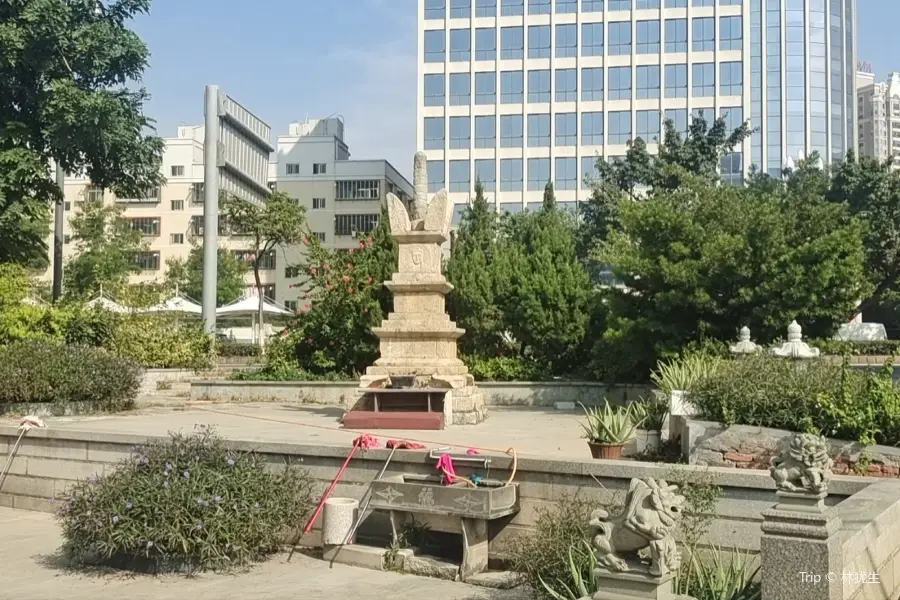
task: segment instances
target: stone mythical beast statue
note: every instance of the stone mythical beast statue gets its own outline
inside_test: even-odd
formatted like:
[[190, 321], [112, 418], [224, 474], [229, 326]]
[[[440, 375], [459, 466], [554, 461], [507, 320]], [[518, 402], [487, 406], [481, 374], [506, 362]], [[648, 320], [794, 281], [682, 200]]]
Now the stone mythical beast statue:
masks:
[[631, 571], [627, 559], [638, 560], [638, 552], [649, 549], [650, 558], [649, 575], [662, 576], [678, 569], [681, 559], [673, 536], [685, 499], [677, 493], [677, 486], [668, 484], [663, 480], [648, 479], [632, 479], [627, 496], [624, 510], [618, 517], [610, 518], [608, 512], [602, 509], [595, 510], [590, 521], [591, 541], [599, 566], [615, 571]]
[[788, 451], [772, 459], [770, 472], [775, 482], [777, 490], [785, 492], [818, 494], [827, 492], [828, 480], [831, 474], [832, 460], [829, 456], [827, 443], [823, 437], [810, 434], [797, 434], [792, 438]]

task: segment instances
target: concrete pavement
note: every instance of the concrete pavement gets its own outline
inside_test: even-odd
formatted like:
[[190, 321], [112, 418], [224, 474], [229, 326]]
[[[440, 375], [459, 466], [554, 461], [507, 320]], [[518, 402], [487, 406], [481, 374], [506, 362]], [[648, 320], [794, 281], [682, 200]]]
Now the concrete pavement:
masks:
[[62, 564], [56, 552], [62, 541], [52, 515], [0, 508], [0, 600], [182, 600], [220, 600], [231, 597], [247, 600], [336, 600], [340, 599], [373, 600], [523, 600], [521, 590], [503, 591], [480, 588], [445, 581], [336, 565], [331, 569], [326, 562], [296, 554], [288, 564], [285, 555], [279, 555], [245, 573], [234, 575], [203, 574], [192, 578], [176, 575], [155, 577], [118, 572], [82, 573], [69, 571]]

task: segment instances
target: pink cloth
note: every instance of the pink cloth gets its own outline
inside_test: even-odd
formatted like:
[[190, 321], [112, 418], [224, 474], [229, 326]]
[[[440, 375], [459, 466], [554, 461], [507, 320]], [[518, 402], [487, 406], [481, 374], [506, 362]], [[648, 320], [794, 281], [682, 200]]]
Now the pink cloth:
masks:
[[399, 449], [424, 449], [427, 447], [422, 444], [405, 440], [390, 440], [385, 444], [388, 449], [394, 448]]
[[442, 477], [442, 485], [449, 485], [453, 483], [455, 475], [455, 471], [451, 456], [448, 454], [443, 454], [438, 460], [436, 468], [441, 471]]
[[477, 455], [481, 453], [477, 450], [473, 448], [469, 448], [467, 451], [467, 455]]
[[360, 448], [365, 449], [377, 448], [379, 444], [378, 439], [368, 433], [364, 433], [358, 437], [354, 440], [354, 445], [358, 444]]

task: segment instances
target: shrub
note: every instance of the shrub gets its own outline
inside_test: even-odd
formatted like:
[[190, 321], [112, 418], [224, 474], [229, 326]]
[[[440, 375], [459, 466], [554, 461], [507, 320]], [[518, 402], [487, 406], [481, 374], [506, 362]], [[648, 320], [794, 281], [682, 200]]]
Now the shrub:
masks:
[[517, 355], [513, 356], [492, 356], [464, 355], [460, 357], [468, 368], [475, 379], [481, 381], [544, 381], [550, 379], [549, 371], [546, 365], [542, 365], [532, 360]]
[[123, 410], [131, 408], [141, 384], [141, 370], [133, 361], [116, 356], [104, 350], [85, 346], [66, 345], [39, 340], [23, 340], [0, 348], [0, 403], [44, 403], [63, 404], [69, 402], [91, 402], [102, 410]]
[[551, 599], [555, 597], [547, 586], [560, 591], [564, 586], [574, 590], [579, 586], [574, 573], [580, 573], [584, 580], [592, 577], [592, 563], [588, 554], [577, 551], [572, 553], [570, 562], [570, 549], [574, 547], [580, 549], [589, 532], [590, 513], [596, 506], [576, 496], [561, 499], [559, 503], [550, 508], [538, 508], [533, 531], [513, 539], [508, 548], [508, 552], [511, 569], [517, 573], [521, 583], [530, 586], [538, 599]]
[[262, 355], [262, 351], [259, 345], [235, 342], [230, 340], [216, 340], [216, 355], [222, 357], [258, 357]]
[[297, 365], [277, 364], [268, 364], [262, 368], [248, 369], [236, 372], [231, 376], [231, 380], [246, 381], [351, 381], [356, 380], [354, 376], [339, 372], [314, 373], [305, 370]]
[[278, 550], [290, 527], [300, 524], [311, 507], [311, 486], [306, 474], [286, 466], [277, 474], [266, 469], [266, 463], [256, 453], [241, 453], [230, 450], [219, 436], [203, 426], [193, 434], [171, 434], [169, 438], [138, 448], [113, 471], [103, 477], [77, 483], [61, 502], [57, 515], [62, 527], [66, 551], [77, 565], [98, 560], [119, 566], [144, 567], [150, 571], [224, 569], [244, 566]]
[[760, 584], [756, 579], [760, 566], [753, 567], [757, 560], [747, 552], [726, 552], [714, 546], [700, 558], [695, 551], [683, 558], [682, 566], [673, 578], [673, 592], [701, 600], [759, 600], [761, 596]]
[[112, 342], [112, 348], [117, 354], [132, 359], [145, 368], [174, 368], [199, 369], [208, 368], [213, 363], [213, 343], [210, 336], [206, 335], [199, 324], [188, 323], [175, 318], [162, 315], [120, 315]]
[[808, 342], [811, 347], [820, 349], [821, 353], [825, 355], [836, 355], [841, 356], [845, 355], [856, 356], [893, 356], [900, 355], [900, 340], [851, 341], [828, 339], [816, 339]]
[[76, 344], [100, 347], [111, 347], [119, 322], [117, 314], [104, 310], [92, 310], [79, 307], [73, 310], [66, 324], [64, 336], [66, 344]]

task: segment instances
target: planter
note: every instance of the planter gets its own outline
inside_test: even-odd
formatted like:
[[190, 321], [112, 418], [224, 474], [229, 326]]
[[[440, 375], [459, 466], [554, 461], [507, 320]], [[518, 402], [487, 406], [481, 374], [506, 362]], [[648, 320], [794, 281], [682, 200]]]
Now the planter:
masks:
[[636, 447], [635, 451], [638, 453], [649, 451], [650, 452], [656, 452], [660, 449], [661, 432], [658, 430], [638, 430], [636, 436]]
[[617, 460], [621, 459], [624, 444], [612, 444], [589, 442], [588, 443], [593, 458], [598, 459], [606, 459]]
[[696, 415], [696, 408], [689, 402], [689, 393], [681, 390], [672, 390], [670, 398], [669, 409], [669, 416], [683, 416], [690, 417]]

